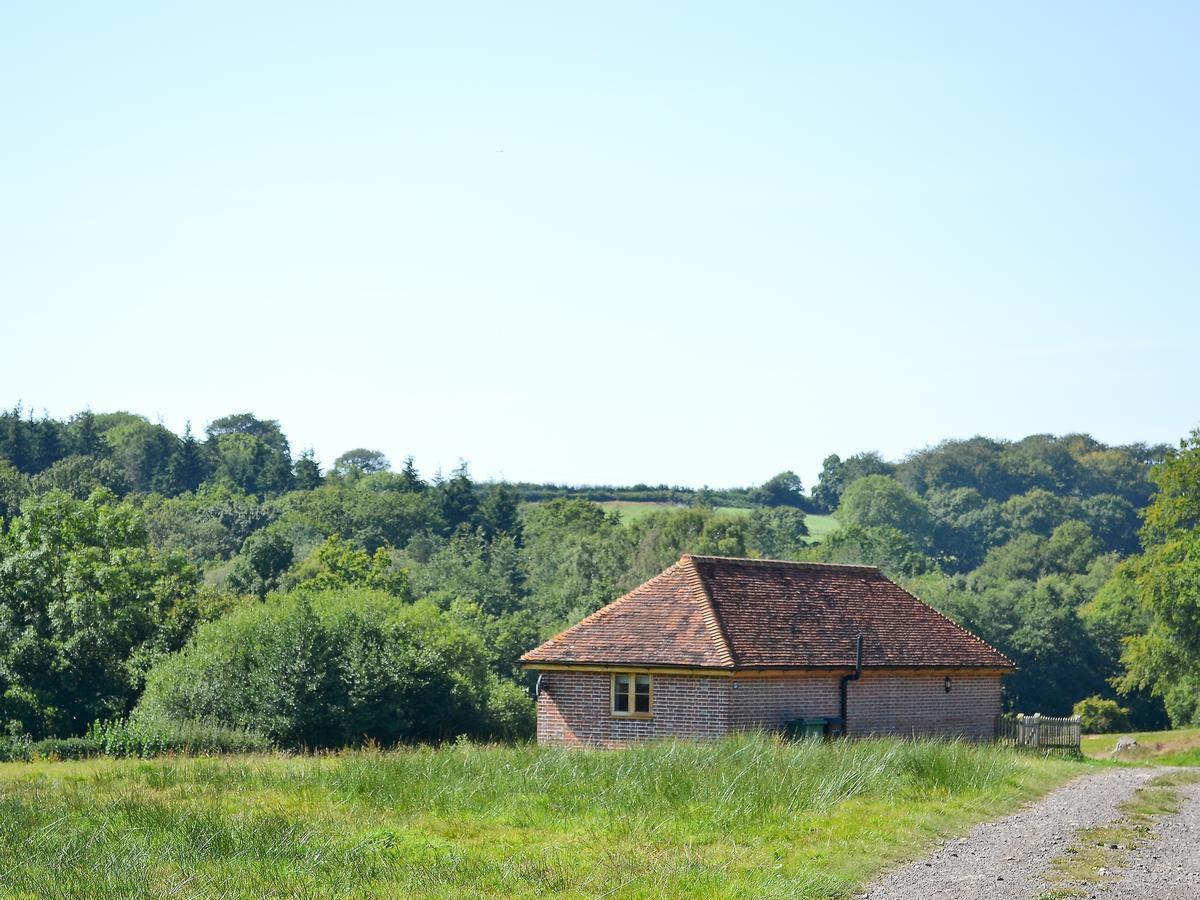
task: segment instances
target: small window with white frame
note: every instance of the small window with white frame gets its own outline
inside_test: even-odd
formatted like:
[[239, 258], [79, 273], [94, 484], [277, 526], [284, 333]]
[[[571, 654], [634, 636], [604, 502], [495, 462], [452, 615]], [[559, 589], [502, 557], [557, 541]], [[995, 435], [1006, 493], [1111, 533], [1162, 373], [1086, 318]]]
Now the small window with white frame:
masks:
[[649, 718], [652, 713], [652, 678], [650, 674], [628, 673], [612, 674], [611, 687], [611, 712], [614, 717]]

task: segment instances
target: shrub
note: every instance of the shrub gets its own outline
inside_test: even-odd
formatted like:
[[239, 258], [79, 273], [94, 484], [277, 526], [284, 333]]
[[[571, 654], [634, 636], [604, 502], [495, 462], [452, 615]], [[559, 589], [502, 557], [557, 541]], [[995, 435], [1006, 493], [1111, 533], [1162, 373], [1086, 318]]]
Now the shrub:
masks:
[[1107, 733], [1129, 729], [1129, 720], [1130, 710], [1119, 706], [1115, 700], [1102, 698], [1097, 695], [1093, 695], [1076, 703], [1073, 708], [1073, 714], [1080, 717], [1082, 730], [1087, 733]]
[[31, 758], [48, 759], [66, 759], [75, 760], [89, 758], [102, 755], [104, 751], [100, 743], [92, 738], [88, 737], [70, 737], [66, 738], [47, 738], [30, 744]]
[[[230, 728], [215, 724], [197, 721], [172, 721], [141, 716], [93, 723], [85, 739], [78, 739], [79, 746], [67, 746], [63, 749], [82, 752], [87, 744], [95, 748], [93, 755], [104, 754], [117, 757], [150, 757], [167, 753], [184, 753], [192, 755], [209, 755], [263, 751], [271, 749], [271, 742], [263, 735], [247, 728]], [[80, 758], [58, 751], [59, 758]], [[70, 742], [61, 741], [39, 743], [65, 745]]]
[[427, 602], [408, 605], [381, 591], [351, 589], [324, 593], [301, 592], [269, 597], [265, 604], [239, 608], [225, 618], [202, 626], [182, 652], [162, 660], [148, 673], [146, 690], [135, 716], [169, 720], [203, 720], [234, 728], [253, 729], [288, 747], [338, 747], [370, 740], [383, 744], [440, 740], [460, 734], [483, 736], [522, 729], [520, 707], [508, 689], [494, 688], [498, 708], [489, 717], [487, 654], [480, 638]]
[[488, 705], [488, 716], [491, 734], [506, 740], [517, 740], [530, 738], [534, 735], [536, 727], [536, 706], [528, 691], [522, 687], [512, 682], [493, 677], [489, 686]]

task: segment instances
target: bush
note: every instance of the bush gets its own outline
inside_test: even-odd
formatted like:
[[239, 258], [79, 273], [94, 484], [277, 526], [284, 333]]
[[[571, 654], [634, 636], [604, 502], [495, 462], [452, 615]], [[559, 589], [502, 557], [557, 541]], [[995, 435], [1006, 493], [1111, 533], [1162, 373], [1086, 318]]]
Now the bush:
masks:
[[1082, 730], [1086, 733], [1093, 733], [1097, 734], [1128, 730], [1130, 710], [1119, 706], [1115, 700], [1102, 698], [1096, 694], [1076, 703], [1073, 708], [1073, 714], [1080, 717]]
[[[253, 729], [285, 747], [342, 747], [370, 740], [386, 745], [402, 742], [441, 740], [461, 734], [480, 736], [524, 731], [528, 716], [507, 688], [492, 688], [487, 669], [487, 653], [480, 638], [427, 602], [408, 605], [381, 591], [351, 589], [324, 593], [303, 592], [269, 597], [265, 604], [240, 608], [222, 619], [202, 626], [182, 651], [159, 662], [147, 675], [146, 691], [134, 716], [158, 720], [201, 720], [239, 729]], [[494, 693], [498, 704], [492, 715], [488, 708], [489, 693]]]
[[[167, 753], [184, 753], [192, 755], [209, 755], [265, 751], [271, 749], [271, 742], [264, 736], [248, 728], [231, 728], [199, 721], [169, 721], [142, 716], [93, 723], [85, 739], [75, 739], [79, 747], [66, 740], [38, 742], [44, 744], [70, 745], [61, 748], [67, 751], [74, 750], [82, 755], [87, 745], [93, 747], [96, 752], [87, 755], [105, 754], [110, 756], [146, 758]], [[61, 758], [79, 758], [60, 751], [56, 754]]]
[[104, 751], [100, 743], [89, 737], [70, 737], [66, 738], [47, 738], [30, 744], [31, 758], [46, 759], [75, 760], [89, 758], [103, 755]]

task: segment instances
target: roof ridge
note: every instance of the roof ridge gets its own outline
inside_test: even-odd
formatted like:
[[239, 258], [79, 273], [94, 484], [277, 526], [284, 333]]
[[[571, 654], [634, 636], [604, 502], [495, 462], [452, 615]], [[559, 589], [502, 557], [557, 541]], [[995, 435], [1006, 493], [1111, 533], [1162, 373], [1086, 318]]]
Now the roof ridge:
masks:
[[710, 637], [716, 644], [719, 657], [724, 665], [735, 668], [737, 663], [707, 586], [694, 562], [694, 556], [684, 553], [677, 564], [683, 567], [686, 579], [702, 605], [705, 625]]
[[836, 563], [765, 558], [731, 557], [726, 556], [695, 554], [684, 554], [684, 556], [695, 560], [717, 562], [734, 562], [740, 564], [756, 566], [782, 566], [833, 571], [842, 570], [861, 573], [882, 572], [878, 566], [862, 564]]
[[1016, 669], [1015, 663], [1001, 651], [976, 634], [917, 596], [902, 585], [889, 579], [898, 588], [915, 601], [954, 627], [960, 630], [970, 638], [998, 655]]

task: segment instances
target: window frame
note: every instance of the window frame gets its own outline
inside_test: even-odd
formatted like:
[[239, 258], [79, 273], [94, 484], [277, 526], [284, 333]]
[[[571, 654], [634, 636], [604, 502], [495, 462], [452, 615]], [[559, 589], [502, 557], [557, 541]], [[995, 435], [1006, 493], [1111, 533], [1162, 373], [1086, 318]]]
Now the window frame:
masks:
[[[610, 673], [610, 717], [624, 719], [653, 719], [654, 701], [654, 678], [651, 673], [642, 671], [623, 671]], [[646, 677], [648, 684], [648, 701], [649, 707], [646, 712], [636, 712], [637, 688], [637, 681], [638, 677]], [[629, 711], [621, 711], [616, 708], [616, 702], [618, 694], [616, 686], [618, 677], [625, 677], [629, 679], [629, 688], [626, 695], [629, 702]]]

